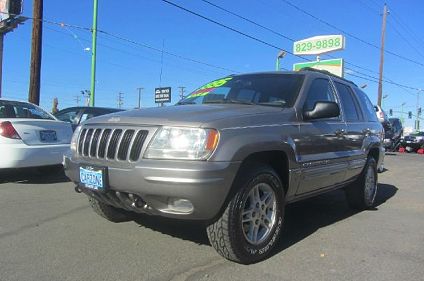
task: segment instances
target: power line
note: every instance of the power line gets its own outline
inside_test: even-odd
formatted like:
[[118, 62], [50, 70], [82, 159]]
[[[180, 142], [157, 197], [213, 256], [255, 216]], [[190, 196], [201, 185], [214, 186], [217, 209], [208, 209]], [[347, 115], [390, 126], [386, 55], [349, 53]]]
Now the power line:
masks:
[[395, 32], [405, 43], [409, 45], [409, 47], [415, 51], [418, 55], [424, 58], [424, 55], [420, 52], [418, 48], [416, 47], [404, 36], [402, 34], [396, 27], [392, 22], [388, 21], [388, 22], [391, 26]]
[[[378, 49], [380, 49], [380, 47], [361, 38], [336, 26], [318, 17], [294, 4], [287, 0], [279, 0], [301, 12], [309, 16], [325, 25], [326, 25], [346, 35], [371, 47]], [[419, 62], [414, 60], [398, 54], [392, 51], [386, 49], [384, 52], [393, 56], [397, 57], [401, 59], [424, 67], [424, 63]], [[165, 1], [167, 0], [163, 0], [161, 1]]]
[[[213, 3], [207, 0], [200, 0], [214, 7], [232, 15], [236, 17], [240, 18], [265, 30], [269, 31], [274, 34], [286, 39], [292, 42], [295, 42], [295, 40], [281, 33], [263, 25], [256, 22], [252, 20], [237, 14], [223, 7]], [[379, 74], [378, 72], [363, 67], [350, 62], [351, 61], [344, 60], [344, 63], [353, 67], [355, 67], [359, 69]], [[335, 56], [326, 54], [328, 55], [325, 56], [332, 58], [336, 58]], [[356, 72], [360, 74], [368, 76], [367, 75], [369, 74], [362, 73], [355, 71]], [[384, 82], [386, 80], [391, 81], [387, 77], [383, 77], [385, 78]], [[349, 70], [349, 68], [346, 69]], [[301, 56], [296, 56], [299, 57]]]
[[123, 96], [124, 94], [120, 92], [118, 94], [117, 101], [117, 105], [120, 110], [122, 106], [124, 104], [124, 100]]
[[[174, 3], [166, 0], [162, 0], [162, 1], [185, 11], [196, 16], [225, 28], [258, 42], [278, 50], [281, 50], [281, 48], [277, 46], [260, 39], [218, 22], [212, 19], [206, 17], [188, 9]], [[153, 50], [157, 52], [162, 52], [162, 50], [140, 42], [126, 38], [120, 35], [115, 34], [102, 30], [98, 30], [98, 32], [106, 35], [113, 38], [138, 46]], [[182, 56], [178, 54], [168, 51], [164, 51], [165, 54], [184, 60], [214, 68], [232, 72], [233, 73], [238, 73], [240, 72], [231, 69], [211, 64], [187, 57]], [[30, 17], [24, 17], [32, 20], [42, 20], [42, 21], [53, 25], [57, 25], [63, 27], [65, 26], [68, 27], [91, 32], [91, 28], [55, 21], [43, 19], [38, 19]], [[348, 75], [359, 78], [369, 81], [374, 82], [377, 78], [364, 73], [353, 70], [353, 72], [362, 75], [356, 75], [352, 73], [347, 73]], [[384, 82], [409, 89], [413, 90], [417, 90], [420, 88], [415, 88], [397, 83], [391, 80], [383, 80]], [[349, 62], [345, 62], [345, 63], [353, 66], [367, 71], [372, 71], [362, 67]], [[289, 51], [286, 52], [303, 60], [310, 61], [306, 58], [296, 55]], [[351, 69], [345, 68], [349, 71]]]
[[[162, 1], [186, 12], [201, 18], [205, 20], [215, 24], [239, 34], [247, 38], [251, 39], [260, 43], [264, 45], [268, 46], [277, 50], [281, 50], [281, 48], [273, 44], [243, 32], [224, 24], [207, 17], [186, 8], [170, 1], [166, 0], [160, 0]], [[288, 53], [292, 55], [297, 56], [291, 52], [289, 51], [285, 51]], [[303, 58], [301, 59], [308, 60], [306, 58], [298, 56], [298, 57]]]
[[235, 13], [224, 8], [207, 0], [200, 0], [216, 8], [226, 12], [234, 16], [242, 19], [252, 24], [268, 31], [274, 34], [293, 42], [295, 41], [294, 39], [287, 36], [270, 28], [269, 28], [254, 21]]
[[424, 40], [423, 40], [412, 31], [412, 29], [407, 26], [397, 15], [395, 10], [391, 10], [391, 15], [395, 22], [396, 22], [400, 25], [399, 26], [403, 28], [418, 45], [420, 47], [424, 44]]
[[[263, 40], [250, 35], [228, 26], [224, 24], [209, 18], [205, 16], [193, 11], [179, 5], [167, 0], [161, 0], [164, 2], [177, 8], [210, 22], [241, 35], [248, 38], [278, 50], [281, 50], [281, 48], [274, 45]], [[356, 77], [361, 78], [365, 80], [374, 82], [378, 81], [378, 78], [367, 74], [352, 70], [356, 73], [365, 76], [365, 77], [348, 73], [346, 74]], [[416, 88], [400, 84], [395, 82], [391, 80], [382, 80], [385, 82], [390, 84], [402, 86], [406, 88], [415, 90]], [[311, 61], [301, 56], [297, 55], [289, 51], [285, 51], [288, 53], [296, 57], [300, 58], [304, 60]], [[348, 71], [352, 69], [346, 68]], [[207, 2], [209, 1], [204, 1]]]

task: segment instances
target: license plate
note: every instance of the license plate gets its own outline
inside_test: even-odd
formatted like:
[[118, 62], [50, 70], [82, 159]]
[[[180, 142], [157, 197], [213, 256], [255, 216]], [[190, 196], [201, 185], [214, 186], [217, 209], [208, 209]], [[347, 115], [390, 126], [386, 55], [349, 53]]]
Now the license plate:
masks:
[[56, 131], [48, 130], [44, 130], [46, 131], [40, 131], [40, 138], [42, 142], [56, 142], [57, 140], [57, 138]]
[[406, 143], [412, 143], [412, 141], [406, 141]]
[[106, 168], [95, 167], [89, 166], [83, 166], [85, 167], [80, 167], [80, 182], [83, 186], [84, 187], [95, 190], [99, 191], [103, 191], [105, 190], [107, 186], [106, 181], [107, 177], [106, 176], [107, 172]]

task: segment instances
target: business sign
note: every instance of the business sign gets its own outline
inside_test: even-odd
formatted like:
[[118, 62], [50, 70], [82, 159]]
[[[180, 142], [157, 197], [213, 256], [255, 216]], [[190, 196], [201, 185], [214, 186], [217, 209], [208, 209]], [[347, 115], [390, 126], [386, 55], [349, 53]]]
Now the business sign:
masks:
[[326, 53], [333, 51], [341, 50], [345, 48], [345, 39], [343, 35], [325, 35], [319, 36], [312, 37], [298, 41], [293, 43], [293, 53], [296, 55], [318, 55]]
[[293, 69], [294, 71], [298, 71], [304, 68], [312, 68], [320, 70], [324, 70], [329, 72], [340, 77], [344, 77], [344, 66], [343, 59], [339, 58], [341, 59], [335, 59], [316, 61], [310, 62], [298, 63], [293, 65]]
[[2, 22], [9, 19], [21, 14], [22, 12], [22, 4], [23, 0], [0, 0], [0, 22]]
[[171, 102], [171, 87], [164, 87], [160, 88], [155, 88], [155, 103], [167, 103]]

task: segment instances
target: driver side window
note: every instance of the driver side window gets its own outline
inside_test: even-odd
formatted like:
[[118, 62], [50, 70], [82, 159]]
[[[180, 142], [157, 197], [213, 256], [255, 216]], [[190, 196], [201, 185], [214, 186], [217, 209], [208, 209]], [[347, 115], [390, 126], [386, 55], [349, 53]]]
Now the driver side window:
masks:
[[308, 110], [308, 111], [313, 109], [316, 102], [321, 101], [335, 101], [335, 98], [333, 89], [331, 85], [327, 79], [318, 78], [313, 81], [309, 89], [307, 97], [304, 104], [304, 110]]

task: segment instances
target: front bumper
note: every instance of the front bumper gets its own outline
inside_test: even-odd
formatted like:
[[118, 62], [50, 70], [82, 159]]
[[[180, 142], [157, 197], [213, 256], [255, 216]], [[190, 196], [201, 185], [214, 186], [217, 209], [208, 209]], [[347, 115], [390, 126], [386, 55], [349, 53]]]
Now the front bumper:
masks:
[[[116, 167], [107, 165], [109, 189], [107, 194], [83, 188], [79, 185], [79, 165], [90, 165], [90, 163], [73, 159], [68, 156], [64, 156], [64, 166], [66, 175], [78, 185], [79, 190], [105, 203], [136, 212], [163, 216], [173, 218], [196, 220], [209, 220], [214, 218], [220, 211], [231, 188], [234, 179], [240, 165], [238, 162], [179, 161], [163, 160], [148, 160], [144, 159], [132, 167]], [[187, 212], [181, 212], [169, 203], [177, 200], [188, 200], [193, 206], [192, 210]], [[144, 203], [139, 205], [134, 202], [133, 198], [141, 199]]]

